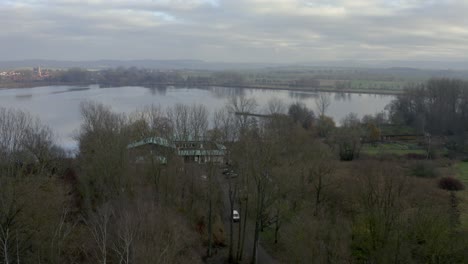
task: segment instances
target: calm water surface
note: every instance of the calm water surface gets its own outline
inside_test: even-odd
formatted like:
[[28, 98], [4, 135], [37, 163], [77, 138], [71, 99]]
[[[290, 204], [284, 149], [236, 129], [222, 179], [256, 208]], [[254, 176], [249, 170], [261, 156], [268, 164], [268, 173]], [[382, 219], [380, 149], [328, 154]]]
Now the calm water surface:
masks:
[[[230, 97], [242, 95], [256, 99], [259, 107], [257, 112], [261, 112], [271, 98], [278, 98], [287, 104], [299, 101], [315, 110], [315, 99], [318, 93], [280, 90], [265, 90], [214, 87], [204, 88], [177, 88], [173, 87], [161, 88], [127, 87], [101, 88], [97, 86], [78, 87], [74, 86], [48, 86], [46, 87], [11, 89], [0, 89], [0, 106], [14, 108], [29, 111], [51, 126], [57, 135], [58, 143], [67, 148], [72, 149], [76, 147], [76, 143], [73, 139], [79, 128], [81, 120], [80, 119], [79, 106], [82, 101], [90, 100], [103, 103], [112, 107], [114, 111], [128, 113], [152, 104], [159, 105], [163, 108], [179, 103], [189, 104], [198, 103], [205, 104], [211, 112], [224, 106]], [[395, 97], [386, 95], [329, 93], [332, 99], [327, 114], [331, 116], [338, 122], [351, 111], [361, 117], [366, 114], [373, 114], [382, 110]]]

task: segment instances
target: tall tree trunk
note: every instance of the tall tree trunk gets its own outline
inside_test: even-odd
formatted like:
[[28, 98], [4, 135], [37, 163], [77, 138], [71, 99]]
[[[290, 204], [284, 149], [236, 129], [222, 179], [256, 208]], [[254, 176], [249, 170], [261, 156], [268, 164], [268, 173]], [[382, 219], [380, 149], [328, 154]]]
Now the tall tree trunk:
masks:
[[130, 263], [129, 258], [130, 260], [130, 248], [129, 243], [126, 247], [126, 264], [129, 264]]
[[9, 264], [8, 249], [9, 232], [9, 228], [6, 228], [6, 230], [2, 230], [3, 236], [2, 240], [3, 244], [4, 264]]
[[320, 173], [318, 176], [318, 182], [316, 186], [316, 198], [315, 205], [314, 216], [317, 216], [318, 214], [319, 208], [321, 201], [321, 197], [322, 187], [322, 176]]
[[257, 253], [258, 249], [259, 231], [260, 227], [259, 226], [260, 224], [258, 220], [256, 220], [255, 227], [253, 251], [252, 259], [251, 263], [254, 264], [258, 263], [257, 262]]
[[239, 218], [238, 235], [237, 245], [236, 254], [236, 262], [239, 262], [240, 258], [240, 254], [241, 250], [240, 248], [241, 246], [241, 242], [242, 226], [242, 222], [243, 224], [242, 217], [243, 212], [242, 209], [242, 202], [240, 198], [239, 199], [239, 214], [241, 217]]
[[19, 249], [19, 244], [18, 235], [18, 231], [16, 231], [16, 252], [17, 264], [20, 264]]
[[160, 181], [161, 171], [159, 167], [155, 163], [154, 158], [152, 158], [151, 161], [151, 168], [153, 176], [154, 183], [156, 188], [156, 203], [159, 204], [160, 196]]
[[276, 219], [275, 224], [276, 222], [275, 229], [275, 239], [274, 243], [277, 244], [278, 242], [278, 235], [280, 227], [279, 222], [280, 212], [278, 208], [277, 207], [276, 215]]
[[229, 257], [228, 259], [230, 263], [233, 261], [233, 235], [234, 237], [233, 230], [233, 216], [234, 204], [235, 194], [236, 190], [234, 189], [233, 191], [231, 181], [229, 180], [229, 193], [230, 213], [230, 236], [229, 253]]
[[194, 202], [195, 185], [194, 184], [194, 174], [192, 169], [191, 174], [191, 185], [190, 198], [189, 207], [189, 211], [192, 211]]
[[212, 202], [210, 197], [209, 201], [209, 205], [208, 220], [208, 240], [209, 238], [208, 245], [207, 256], [210, 257], [212, 256]]
[[256, 264], [257, 262], [258, 240], [259, 242], [260, 225], [262, 209], [262, 189], [260, 185], [258, 185], [257, 190], [257, 194], [256, 215], [255, 222], [254, 241], [252, 259], [251, 264]]
[[248, 195], [246, 198], [245, 204], [246, 202], [245, 208], [243, 224], [242, 237], [241, 245], [240, 249], [239, 258], [238, 256], [238, 261], [242, 260], [243, 256], [244, 248], [245, 244], [246, 230], [247, 224], [248, 206]]
[[212, 214], [212, 190], [213, 170], [213, 164], [209, 163], [207, 167], [208, 171], [208, 197], [209, 201], [208, 222], [208, 245], [207, 256], [210, 257], [212, 256], [213, 248], [213, 236], [212, 227], [213, 223]]

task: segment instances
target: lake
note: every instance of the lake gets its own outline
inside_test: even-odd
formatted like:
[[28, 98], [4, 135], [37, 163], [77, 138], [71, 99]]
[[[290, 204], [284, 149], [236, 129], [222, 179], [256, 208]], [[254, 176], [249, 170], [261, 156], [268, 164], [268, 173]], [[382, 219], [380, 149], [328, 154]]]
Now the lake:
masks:
[[[206, 105], [211, 112], [224, 106], [230, 97], [243, 95], [250, 98], [255, 98], [259, 107], [259, 114], [270, 99], [277, 98], [288, 104], [300, 101], [315, 111], [315, 99], [319, 93], [299, 91], [247, 89], [218, 87], [196, 88], [178, 88], [174, 87], [156, 88], [134, 87], [122, 87], [102, 88], [96, 85], [83, 87], [79, 86], [53, 86], [30, 88], [8, 89], [0, 89], [0, 106], [25, 110], [37, 116], [51, 127], [57, 135], [58, 143], [68, 149], [76, 149], [76, 143], [73, 139], [79, 128], [81, 120], [80, 119], [79, 106], [82, 101], [91, 100], [111, 106], [114, 111], [129, 113], [148, 105], [159, 105], [163, 108], [179, 103], [190, 104], [197, 103]], [[332, 117], [338, 122], [351, 111], [361, 117], [366, 114], [373, 114], [384, 110], [385, 106], [393, 100], [394, 96], [386, 95], [337, 93], [328, 93], [331, 97], [331, 104], [326, 114]]]

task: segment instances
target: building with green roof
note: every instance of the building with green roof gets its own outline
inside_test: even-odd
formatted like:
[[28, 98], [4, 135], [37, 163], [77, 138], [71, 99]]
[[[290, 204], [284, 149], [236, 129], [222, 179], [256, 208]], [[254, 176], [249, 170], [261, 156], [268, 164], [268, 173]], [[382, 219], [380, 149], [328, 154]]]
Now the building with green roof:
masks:
[[160, 163], [166, 164], [171, 156], [176, 156], [182, 158], [185, 163], [200, 163], [212, 162], [221, 163], [225, 162], [225, 158], [227, 149], [224, 145], [210, 141], [202, 140], [178, 140], [172, 141], [159, 137], [151, 137], [128, 144], [127, 149], [131, 152], [135, 162], [142, 163], [156, 160]]

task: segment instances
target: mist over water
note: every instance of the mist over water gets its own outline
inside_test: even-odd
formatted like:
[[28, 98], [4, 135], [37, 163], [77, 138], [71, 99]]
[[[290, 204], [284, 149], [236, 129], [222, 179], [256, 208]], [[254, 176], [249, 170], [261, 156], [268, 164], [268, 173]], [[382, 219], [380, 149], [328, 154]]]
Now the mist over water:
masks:
[[[178, 103], [190, 105], [196, 103], [205, 105], [211, 113], [215, 110], [222, 108], [232, 96], [244, 96], [255, 99], [258, 105], [257, 112], [261, 113], [270, 99], [275, 98], [281, 99], [287, 105], [296, 102], [301, 102], [316, 112], [315, 99], [319, 93], [313, 92], [278, 90], [268, 90], [214, 87], [187, 88], [167, 87], [148, 88], [144, 87], [116, 87], [102, 88], [96, 85], [82, 87], [76, 86], [51, 86], [31, 88], [9, 89], [0, 89], [0, 106], [19, 109], [29, 112], [37, 116], [44, 122], [50, 126], [56, 134], [58, 143], [69, 150], [77, 147], [73, 137], [78, 131], [81, 121], [79, 106], [81, 102], [88, 100], [99, 102], [112, 107], [112, 111], [129, 113], [148, 105], [156, 105], [164, 109]], [[383, 111], [385, 107], [395, 97], [388, 95], [333, 93], [330, 92], [331, 104], [327, 112], [337, 123], [350, 112], [354, 112], [360, 117], [366, 114], [372, 114]]]

